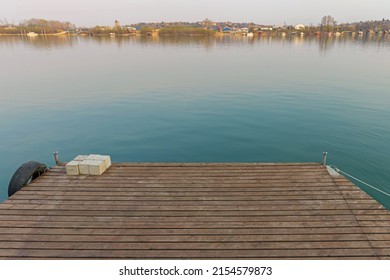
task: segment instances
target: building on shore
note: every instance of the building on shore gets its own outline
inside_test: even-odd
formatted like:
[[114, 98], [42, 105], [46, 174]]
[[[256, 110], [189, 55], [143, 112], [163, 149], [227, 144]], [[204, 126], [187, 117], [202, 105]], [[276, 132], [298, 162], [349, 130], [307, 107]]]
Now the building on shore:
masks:
[[301, 30], [305, 29], [305, 25], [301, 24], [296, 24], [298, 25], [295, 25], [294, 29], [297, 30]]

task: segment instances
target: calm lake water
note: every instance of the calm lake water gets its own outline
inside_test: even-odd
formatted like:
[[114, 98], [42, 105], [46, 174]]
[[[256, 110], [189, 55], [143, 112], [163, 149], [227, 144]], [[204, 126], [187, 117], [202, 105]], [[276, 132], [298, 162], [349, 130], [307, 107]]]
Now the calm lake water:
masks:
[[[328, 162], [390, 193], [390, 37], [326, 38], [254, 38], [236, 37], [164, 39], [132, 37], [128, 38], [57, 37], [47, 38], [23, 38], [2, 36], [0, 40], [0, 156], [0, 200], [6, 199], [9, 180], [20, 164], [32, 159], [54, 165], [52, 152], [58, 150], [62, 161], [68, 161], [79, 154], [99, 153], [112, 155], [112, 161], [149, 162], [320, 162], [323, 150], [329, 152]], [[361, 187], [389, 209], [390, 198], [376, 191]]]

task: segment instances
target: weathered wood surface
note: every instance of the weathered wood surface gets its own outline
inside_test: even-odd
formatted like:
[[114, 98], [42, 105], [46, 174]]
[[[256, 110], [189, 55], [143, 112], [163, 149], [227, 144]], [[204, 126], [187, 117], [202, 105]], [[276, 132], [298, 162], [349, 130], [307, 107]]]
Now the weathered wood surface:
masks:
[[101, 176], [66, 176], [64, 166], [55, 167], [0, 205], [0, 258], [5, 259], [109, 259], [162, 259], [167, 258], [202, 259], [390, 259], [390, 212], [343, 177], [332, 178], [319, 163], [225, 163], [217, 164], [185, 163], [117, 163]]

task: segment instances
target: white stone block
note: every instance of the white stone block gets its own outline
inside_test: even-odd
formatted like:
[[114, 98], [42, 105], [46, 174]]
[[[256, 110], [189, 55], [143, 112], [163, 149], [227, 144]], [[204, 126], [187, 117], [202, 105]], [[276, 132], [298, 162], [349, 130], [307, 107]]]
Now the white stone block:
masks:
[[88, 155], [86, 159], [89, 160], [94, 160], [100, 155], [96, 154], [91, 154], [89, 155]]
[[81, 161], [86, 160], [88, 156], [86, 155], [78, 155], [77, 157], [72, 160], [75, 161]]
[[80, 174], [79, 169], [79, 162], [77, 161], [72, 161], [66, 164], [66, 171], [67, 175], [72, 176], [76, 176]]
[[101, 160], [105, 162], [106, 169], [107, 169], [111, 166], [112, 162], [111, 164], [111, 160], [110, 156], [106, 155], [97, 155], [95, 158], [95, 160]]
[[72, 161], [73, 163], [72, 167], [77, 162], [78, 174], [76, 174], [75, 170], [71, 171], [73, 173], [71, 174], [80, 175], [99, 175], [103, 174], [106, 170], [108, 168], [111, 166], [111, 158], [107, 155], [92, 154], [88, 155], [79, 155]]
[[89, 169], [89, 165], [94, 163], [94, 161], [90, 160], [84, 160], [79, 163], [79, 171], [81, 175], [90, 175]]
[[106, 169], [106, 165], [104, 160], [95, 160], [88, 162], [89, 170], [89, 174], [92, 175], [99, 175], [103, 174]]

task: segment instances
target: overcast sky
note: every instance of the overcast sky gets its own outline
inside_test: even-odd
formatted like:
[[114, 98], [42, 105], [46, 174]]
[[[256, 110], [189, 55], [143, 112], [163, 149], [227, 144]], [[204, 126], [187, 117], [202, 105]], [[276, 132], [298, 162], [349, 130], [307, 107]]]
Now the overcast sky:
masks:
[[78, 26], [107, 25], [113, 25], [115, 20], [119, 20], [123, 24], [127, 24], [139, 22], [181, 21], [197, 21], [209, 18], [215, 21], [253, 22], [261, 24], [296, 24], [300, 23], [318, 25], [323, 15], [332, 15], [339, 23], [373, 19], [390, 18], [390, 0], [110, 0], [0, 0], [0, 19], [6, 19], [13, 24], [25, 19], [34, 18], [57, 19], [63, 21], [70, 21]]

